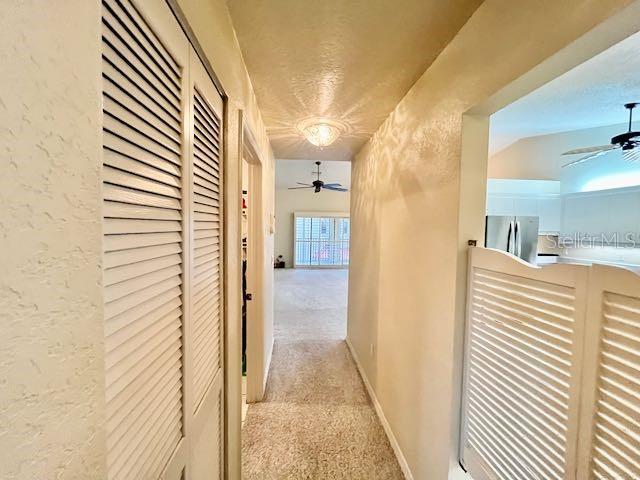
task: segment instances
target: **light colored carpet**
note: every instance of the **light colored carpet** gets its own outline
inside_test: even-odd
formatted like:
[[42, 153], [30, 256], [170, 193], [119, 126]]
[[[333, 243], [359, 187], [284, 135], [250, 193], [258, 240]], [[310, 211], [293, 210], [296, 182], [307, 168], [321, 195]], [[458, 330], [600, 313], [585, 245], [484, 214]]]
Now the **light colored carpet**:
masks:
[[382, 427], [371, 404], [352, 358], [344, 341], [346, 333], [347, 272], [342, 270], [276, 270], [275, 327], [275, 343], [265, 401], [250, 405], [243, 431], [243, 480], [299, 479], [329, 479], [370, 480], [403, 479], [402, 474]]

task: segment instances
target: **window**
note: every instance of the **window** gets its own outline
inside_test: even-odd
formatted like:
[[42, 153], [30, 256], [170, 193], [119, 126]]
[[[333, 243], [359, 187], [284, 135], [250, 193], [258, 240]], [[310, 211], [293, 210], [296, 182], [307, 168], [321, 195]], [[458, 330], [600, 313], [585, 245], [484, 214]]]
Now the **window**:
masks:
[[295, 213], [295, 257], [294, 266], [323, 267], [340, 267], [349, 265], [349, 251], [350, 221], [348, 216], [326, 216], [301, 213]]

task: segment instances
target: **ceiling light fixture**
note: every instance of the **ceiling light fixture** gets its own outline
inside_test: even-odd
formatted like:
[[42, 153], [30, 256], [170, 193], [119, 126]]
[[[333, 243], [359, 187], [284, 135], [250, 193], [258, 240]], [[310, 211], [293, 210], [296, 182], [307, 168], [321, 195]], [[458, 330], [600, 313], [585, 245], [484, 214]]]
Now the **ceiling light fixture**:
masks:
[[330, 145], [344, 132], [344, 127], [340, 124], [336, 122], [324, 119], [311, 119], [301, 122], [298, 126], [299, 130], [311, 144], [315, 145], [322, 148]]

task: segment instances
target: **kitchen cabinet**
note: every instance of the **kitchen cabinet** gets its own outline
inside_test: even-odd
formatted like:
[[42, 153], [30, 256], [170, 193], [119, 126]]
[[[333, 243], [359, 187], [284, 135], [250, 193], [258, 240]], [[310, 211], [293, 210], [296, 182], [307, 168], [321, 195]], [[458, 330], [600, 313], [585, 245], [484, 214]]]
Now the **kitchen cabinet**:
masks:
[[583, 242], [592, 242], [597, 245], [613, 241], [625, 244], [631, 244], [639, 238], [640, 232], [640, 187], [625, 188], [591, 192], [586, 192], [567, 194], [563, 196], [562, 221], [561, 235], [567, 239], [583, 238]]
[[560, 183], [555, 181], [491, 179], [488, 183], [487, 202], [487, 215], [532, 216], [539, 216], [539, 228], [541, 234], [557, 234], [561, 231], [562, 203], [560, 192]]
[[605, 244], [612, 239], [617, 243], [629, 245], [635, 242], [635, 246], [640, 247], [640, 186], [589, 192], [568, 193], [560, 195], [560, 182], [529, 180], [500, 180], [492, 179], [488, 181], [487, 198], [487, 215], [538, 216], [540, 224], [540, 234], [560, 234], [568, 244], [577, 239], [582, 239], [582, 246]]

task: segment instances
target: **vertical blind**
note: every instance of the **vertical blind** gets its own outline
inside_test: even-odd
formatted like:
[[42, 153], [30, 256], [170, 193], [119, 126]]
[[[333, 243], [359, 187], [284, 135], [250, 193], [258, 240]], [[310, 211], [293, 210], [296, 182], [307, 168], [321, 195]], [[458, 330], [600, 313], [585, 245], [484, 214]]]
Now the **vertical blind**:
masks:
[[295, 215], [295, 265], [304, 266], [347, 266], [349, 262], [349, 248], [350, 222], [348, 217], [335, 217], [305, 216]]

